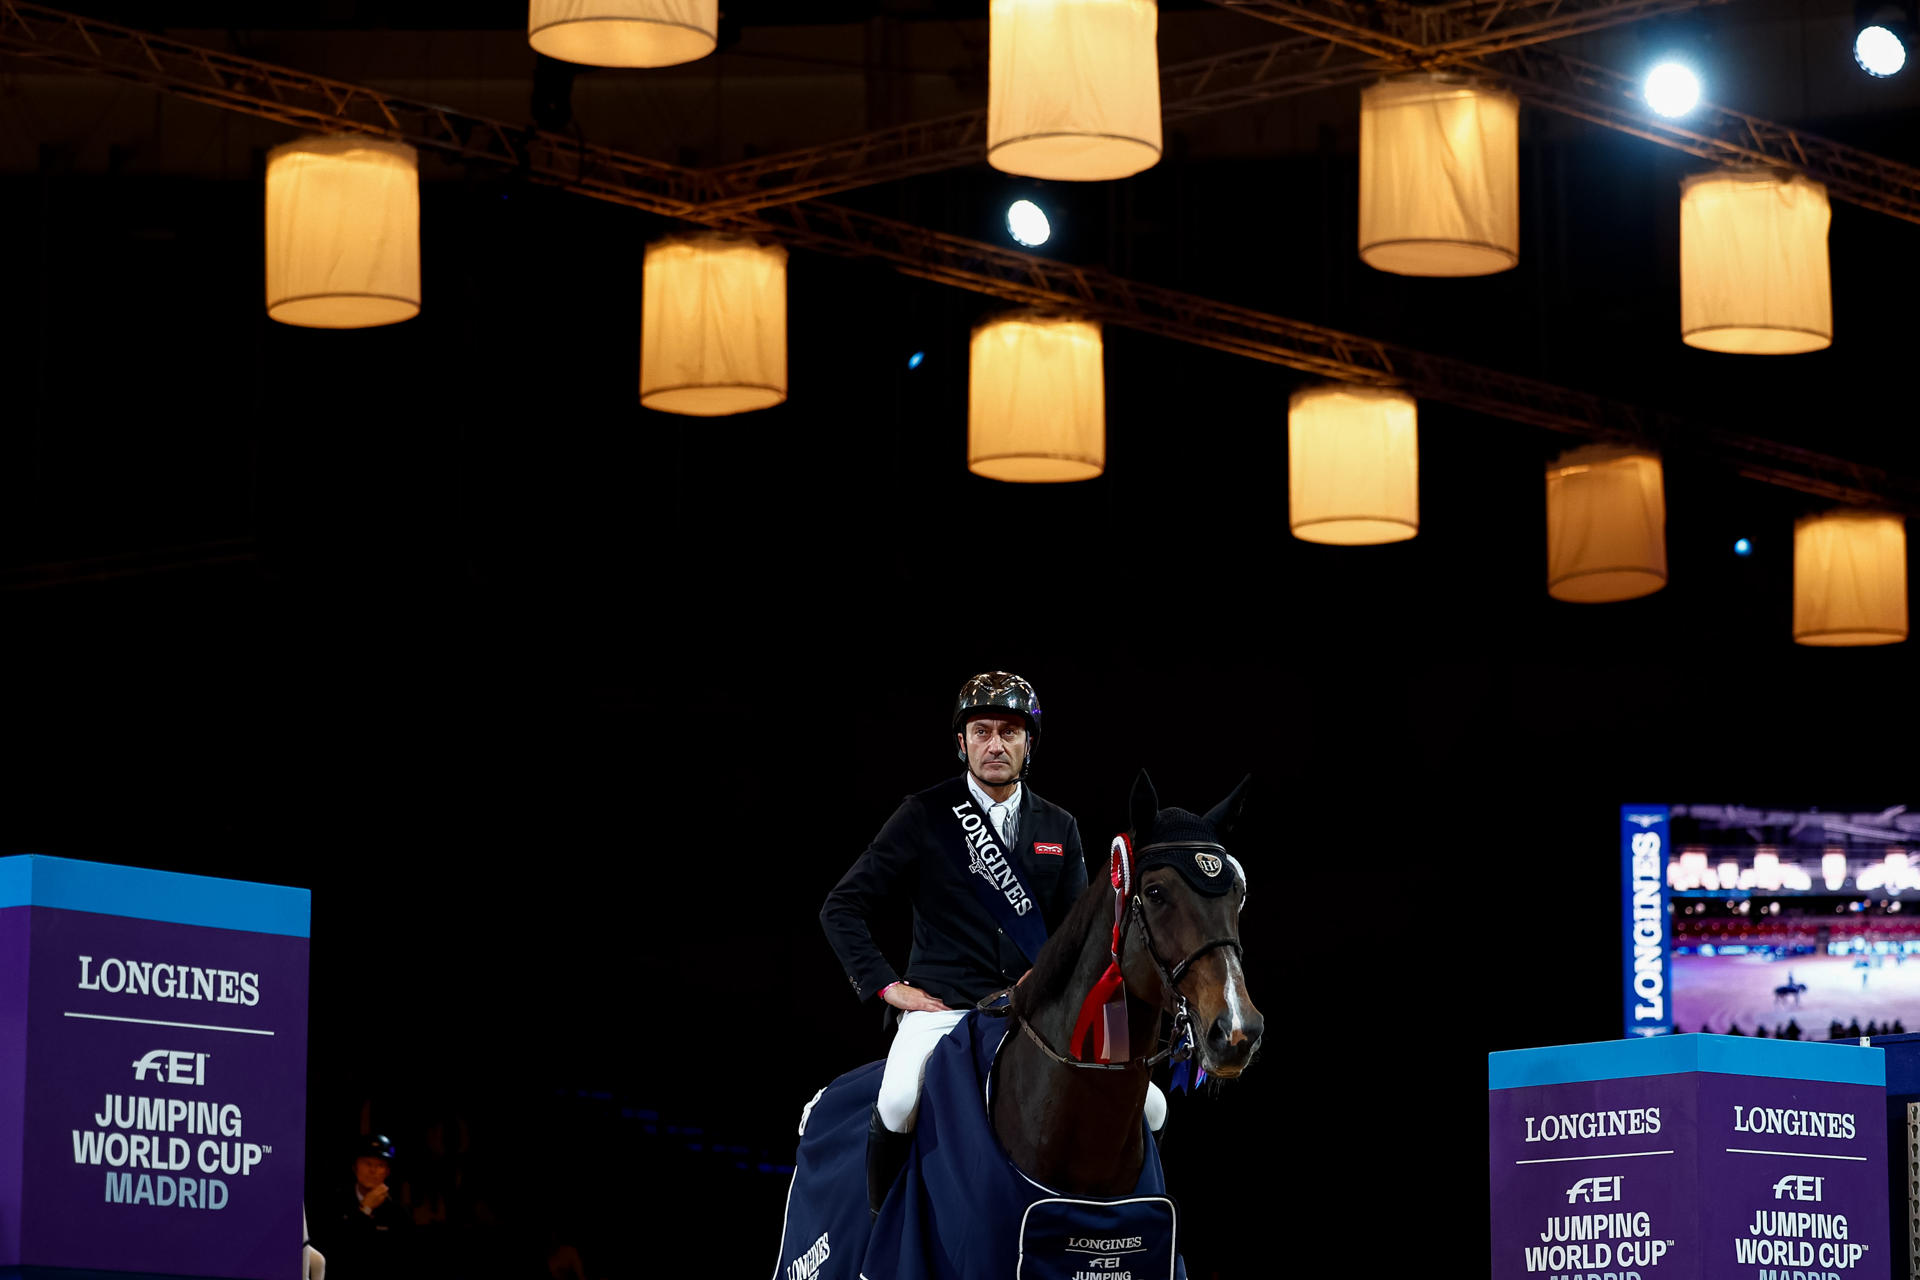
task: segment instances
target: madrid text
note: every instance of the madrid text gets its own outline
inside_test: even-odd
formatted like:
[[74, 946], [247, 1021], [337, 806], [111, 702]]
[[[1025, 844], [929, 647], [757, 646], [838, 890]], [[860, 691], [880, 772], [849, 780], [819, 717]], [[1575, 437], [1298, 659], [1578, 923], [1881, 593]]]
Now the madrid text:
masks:
[[100, 1112], [91, 1117], [96, 1128], [72, 1130], [74, 1163], [101, 1167], [105, 1172], [105, 1200], [109, 1203], [150, 1204], [154, 1206], [220, 1210], [230, 1201], [226, 1177], [249, 1177], [272, 1149], [243, 1139], [243, 1118], [239, 1106], [188, 1100], [108, 1094]]

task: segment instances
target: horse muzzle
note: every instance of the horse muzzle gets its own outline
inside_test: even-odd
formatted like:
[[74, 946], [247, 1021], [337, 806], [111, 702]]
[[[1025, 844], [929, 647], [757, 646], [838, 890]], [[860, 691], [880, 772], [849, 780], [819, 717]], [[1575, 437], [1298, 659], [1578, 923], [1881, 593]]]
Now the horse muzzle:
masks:
[[1208, 1073], [1224, 1079], [1236, 1078], [1247, 1065], [1257, 1048], [1264, 1030], [1264, 1023], [1257, 1010], [1250, 1009], [1236, 1017], [1225, 1011], [1215, 1019], [1208, 1029], [1204, 1042], [1203, 1057]]

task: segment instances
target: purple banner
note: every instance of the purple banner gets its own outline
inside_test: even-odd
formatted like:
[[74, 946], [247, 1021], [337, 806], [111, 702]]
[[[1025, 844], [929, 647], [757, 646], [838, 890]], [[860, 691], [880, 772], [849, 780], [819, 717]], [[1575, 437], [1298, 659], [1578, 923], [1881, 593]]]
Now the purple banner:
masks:
[[[0, 976], [0, 1031], [25, 1026], [0, 1055], [0, 1266], [65, 1268], [264, 1280], [288, 1280], [299, 1268], [304, 1151], [308, 938], [44, 906], [35, 904], [0, 908], [0, 958], [25, 954], [26, 965]], [[17, 1135], [20, 1159], [8, 1165], [5, 1144]]]
[[[1890, 1271], [1883, 1088], [1868, 1084], [1694, 1071], [1505, 1088], [1490, 1093], [1493, 1280], [1885, 1280]], [[1817, 1052], [1840, 1053], [1846, 1049], [1808, 1046]]]

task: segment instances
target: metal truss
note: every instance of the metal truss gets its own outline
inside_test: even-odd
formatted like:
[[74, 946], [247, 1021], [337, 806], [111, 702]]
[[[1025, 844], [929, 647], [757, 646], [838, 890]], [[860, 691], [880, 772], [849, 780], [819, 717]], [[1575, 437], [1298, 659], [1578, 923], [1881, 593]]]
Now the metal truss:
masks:
[[1459, 0], [1431, 7], [1411, 6], [1400, 0], [1388, 5], [1389, 13], [1401, 15], [1400, 30], [1417, 32], [1420, 45], [1430, 53], [1431, 65], [1444, 65], [1456, 59], [1470, 59], [1722, 3], [1728, 0], [1492, 0]]
[[[1530, 103], [1707, 159], [1788, 167], [1824, 183], [1833, 196], [1904, 220], [1920, 222], [1920, 169], [1742, 113], [1703, 104], [1684, 125], [1648, 112], [1628, 76], [1543, 48], [1517, 46], [1606, 25], [1695, 6], [1703, 0], [1459, 0], [1424, 10], [1397, 0], [1366, 6], [1334, 0], [1297, 4], [1268, 0], [1212, 0], [1221, 6], [1302, 30], [1301, 37], [1168, 68], [1163, 74], [1163, 116], [1173, 121], [1447, 61], [1461, 72], [1500, 78]], [[966, 113], [704, 171], [579, 142], [568, 135], [519, 127], [16, 0], [0, 0], [0, 51], [43, 63], [163, 88], [188, 99], [268, 118], [305, 130], [368, 132], [453, 156], [518, 168], [537, 178], [576, 187], [603, 186], [627, 203], [637, 190], [649, 196], [648, 212], [692, 219], [701, 205], [717, 218], [976, 162], [984, 149], [985, 112]], [[1380, 29], [1391, 25], [1438, 43], [1422, 45]], [[1337, 43], [1360, 49], [1363, 56], [1333, 58]], [[1486, 62], [1463, 61], [1469, 49]]]
[[1720, 107], [1702, 103], [1683, 121], [1666, 120], [1645, 109], [1637, 82], [1620, 73], [1547, 48], [1529, 48], [1492, 57], [1481, 70], [1504, 80], [1524, 101], [1709, 160], [1735, 164], [1756, 164], [1796, 170], [1823, 183], [1833, 197], [1910, 222], [1920, 223], [1920, 170], [1825, 138]]
[[1721, 3], [1727, 0], [1458, 0], [1424, 7], [1404, 0], [1210, 0], [1218, 6], [1379, 57], [1403, 62], [1408, 69], [1439, 68], [1513, 49]]
[[804, 202], [764, 211], [738, 227], [820, 252], [879, 259], [906, 274], [1028, 306], [1072, 311], [1108, 323], [1283, 366], [1318, 377], [1363, 384], [1397, 386], [1420, 398], [1581, 438], [1641, 442], [1673, 455], [1702, 455], [1748, 478], [1842, 504], [1880, 506], [1920, 515], [1920, 482], [1823, 454], [1719, 429], [1702, 428], [1679, 418], [1549, 383], [1123, 278], [1097, 268], [1057, 262], [828, 204]]
[[[977, 163], [986, 151], [987, 113], [980, 109], [704, 170], [716, 189], [706, 208], [724, 216], [802, 199], [812, 199], [863, 186]], [[1162, 119], [1169, 122], [1376, 78], [1393, 67], [1375, 58], [1333, 60], [1331, 46], [1308, 35], [1162, 69]]]
[[610, 149], [582, 147], [565, 138], [397, 99], [363, 87], [314, 77], [7, 0], [0, 0], [0, 53], [24, 54], [56, 66], [110, 76], [219, 107], [307, 129], [350, 131], [410, 142], [520, 173], [532, 180], [653, 213], [766, 236], [819, 252], [884, 261], [903, 273], [1023, 305], [1074, 310], [1108, 323], [1279, 365], [1318, 377], [1405, 389], [1417, 397], [1579, 437], [1644, 441], [1664, 450], [1708, 455], [1744, 476], [1841, 503], [1877, 505], [1920, 515], [1920, 483], [1840, 459], [1722, 430], [1703, 429], [1631, 405], [1387, 343], [1122, 278], [1097, 268], [1066, 264], [812, 200], [742, 212], [701, 202], [701, 174]]
[[[1519, 0], [1483, 5], [1471, 0], [1421, 10], [1399, 0], [1364, 5], [1338, 0], [1209, 0], [1216, 5], [1371, 55], [1394, 71], [1440, 68], [1502, 81], [1527, 103], [1724, 164], [1758, 164], [1794, 170], [1824, 184], [1832, 196], [1907, 221], [1920, 223], [1920, 169], [1790, 127], [1703, 102], [1683, 122], [1662, 118], [1646, 108], [1637, 83], [1626, 75], [1541, 46], [1544, 41], [1654, 15], [1698, 7], [1692, 0]], [[1485, 21], [1484, 29], [1461, 35], [1460, 26]]]
[[697, 171], [606, 148], [584, 146], [566, 135], [511, 125], [434, 105], [418, 103], [363, 86], [336, 81], [15, 0], [0, 0], [0, 52], [68, 70], [87, 72], [165, 90], [186, 99], [269, 119], [309, 132], [356, 132], [400, 141], [455, 157], [501, 165], [580, 187], [597, 186], [644, 198], [650, 212], [683, 217], [699, 204], [709, 186]]

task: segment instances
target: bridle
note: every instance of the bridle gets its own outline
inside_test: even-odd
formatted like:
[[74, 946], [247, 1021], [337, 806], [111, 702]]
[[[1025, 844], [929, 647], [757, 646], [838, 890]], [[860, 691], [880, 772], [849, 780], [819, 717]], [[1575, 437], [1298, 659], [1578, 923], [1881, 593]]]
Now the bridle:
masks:
[[[1087, 1062], [1058, 1053], [1025, 1019], [1012, 1012], [1010, 999], [1005, 1014], [1017, 1022], [1024, 1034], [1052, 1061], [1076, 1069], [1105, 1071], [1150, 1069], [1185, 1049], [1182, 1058], [1193, 1051], [1192, 1019], [1186, 996], [1177, 987], [1197, 960], [1217, 949], [1230, 949], [1244, 961], [1244, 947], [1237, 937], [1220, 936], [1201, 943], [1171, 969], [1161, 955], [1148, 922], [1142, 896], [1131, 888], [1132, 869], [1128, 868], [1126, 889], [1116, 882], [1116, 891], [1127, 899], [1112, 948], [1115, 964], [1124, 951], [1126, 932], [1136, 921], [1144, 938], [1147, 951], [1163, 983], [1163, 998], [1157, 1010], [1155, 1038], [1159, 1036], [1159, 1022], [1167, 1013], [1165, 994], [1177, 997], [1171, 1034], [1167, 1047], [1147, 1058], [1132, 1058], [1116, 1063]], [[1175, 841], [1152, 844], [1130, 853], [1136, 864], [1153, 853], [1185, 851], [1210, 853], [1225, 860], [1228, 856], [1222, 845], [1201, 841]], [[996, 993], [980, 1003], [983, 1008], [1001, 993]]]
[[[1129, 919], [1137, 917], [1141, 930], [1146, 937], [1149, 955], [1153, 959], [1167, 990], [1177, 993], [1177, 984], [1187, 973], [1195, 961], [1216, 949], [1231, 948], [1244, 961], [1244, 949], [1238, 937], [1219, 937], [1203, 942], [1176, 966], [1169, 970], [1159, 953], [1146, 918], [1140, 894], [1130, 894]], [[1211, 853], [1225, 860], [1228, 856], [1223, 846], [1213, 842], [1178, 841], [1158, 843], [1143, 848], [1135, 852], [1136, 858], [1142, 859], [1157, 851], [1187, 851]]]

